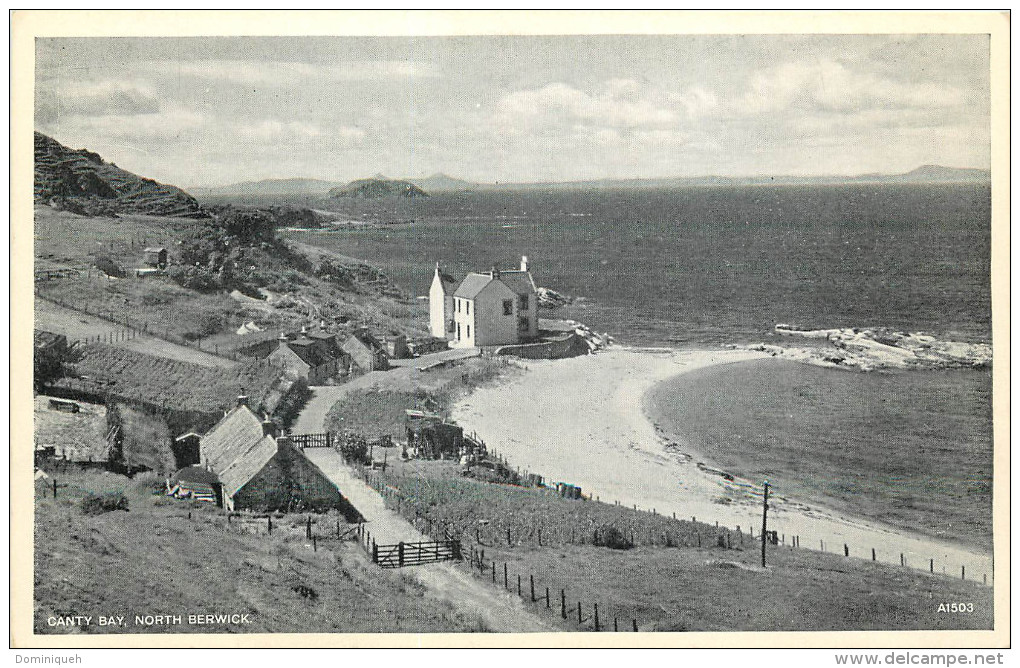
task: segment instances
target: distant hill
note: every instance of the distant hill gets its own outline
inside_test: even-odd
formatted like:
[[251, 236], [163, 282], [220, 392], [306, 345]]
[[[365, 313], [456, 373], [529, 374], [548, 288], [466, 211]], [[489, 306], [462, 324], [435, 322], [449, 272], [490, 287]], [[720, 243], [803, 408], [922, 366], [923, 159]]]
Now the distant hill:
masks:
[[178, 187], [164, 184], [134, 174], [105, 161], [97, 154], [84, 149], [74, 150], [37, 131], [34, 137], [34, 192], [36, 201], [83, 214], [137, 213], [155, 215], [200, 218], [209, 216], [192, 196]]
[[484, 186], [480, 184], [456, 178], [441, 173], [437, 173], [430, 176], [421, 178], [409, 178], [404, 180], [412, 183], [427, 192], [451, 192], [469, 190], [474, 190]]
[[877, 180], [894, 182], [989, 182], [991, 177], [990, 170], [970, 168], [954, 168], [935, 165], [924, 165], [904, 174], [896, 175], [866, 175], [858, 178], [865, 180]]
[[252, 197], [282, 195], [310, 195], [325, 196], [331, 189], [343, 186], [343, 183], [316, 179], [302, 178], [289, 178], [287, 179], [270, 179], [238, 183], [224, 186], [210, 187], [194, 187], [188, 190], [197, 197], [216, 196], [231, 196]]
[[373, 178], [356, 180], [338, 188], [334, 188], [329, 191], [329, 198], [371, 198], [404, 197], [409, 198], [428, 197], [428, 193], [409, 181], [392, 179], [378, 176]]

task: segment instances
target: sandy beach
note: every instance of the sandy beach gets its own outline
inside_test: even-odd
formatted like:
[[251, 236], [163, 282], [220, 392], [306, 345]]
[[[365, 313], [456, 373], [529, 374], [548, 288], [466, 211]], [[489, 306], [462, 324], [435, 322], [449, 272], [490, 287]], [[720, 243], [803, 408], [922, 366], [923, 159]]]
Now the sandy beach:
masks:
[[[517, 466], [545, 476], [548, 481], [564, 481], [579, 485], [595, 499], [688, 519], [759, 532], [761, 525], [761, 498], [754, 493], [762, 481], [727, 480], [711, 470], [711, 462], [678, 435], [661, 433], [644, 411], [645, 394], [662, 380], [705, 367], [763, 358], [763, 353], [743, 350], [682, 350], [616, 347], [592, 355], [557, 361], [526, 361], [527, 371], [499, 385], [482, 388], [458, 403], [452, 417]], [[992, 556], [927, 537], [780, 496], [770, 499], [769, 529], [778, 531], [788, 547], [798, 535], [800, 547], [842, 554], [846, 543], [852, 556], [870, 559], [873, 547], [878, 561], [899, 564], [901, 552], [908, 566], [927, 570], [933, 558], [936, 572], [959, 576], [964, 565], [967, 579], [992, 582]], [[737, 500], [727, 504], [718, 502], [723, 495]]]

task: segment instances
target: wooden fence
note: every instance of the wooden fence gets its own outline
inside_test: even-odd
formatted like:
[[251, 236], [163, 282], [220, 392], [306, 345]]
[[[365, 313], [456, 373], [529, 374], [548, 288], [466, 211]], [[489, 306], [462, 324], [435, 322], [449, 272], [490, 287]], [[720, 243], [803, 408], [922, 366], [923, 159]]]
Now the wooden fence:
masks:
[[333, 435], [328, 432], [324, 433], [315, 433], [291, 435], [288, 436], [292, 444], [301, 449], [310, 448], [329, 448], [333, 447]]
[[396, 568], [448, 561], [462, 561], [462, 553], [460, 541], [446, 534], [443, 539], [410, 543], [401, 542], [396, 544], [379, 545], [373, 538], [370, 530], [365, 528], [364, 524], [359, 524], [356, 533], [359, 543], [371, 557], [372, 562], [383, 568]]

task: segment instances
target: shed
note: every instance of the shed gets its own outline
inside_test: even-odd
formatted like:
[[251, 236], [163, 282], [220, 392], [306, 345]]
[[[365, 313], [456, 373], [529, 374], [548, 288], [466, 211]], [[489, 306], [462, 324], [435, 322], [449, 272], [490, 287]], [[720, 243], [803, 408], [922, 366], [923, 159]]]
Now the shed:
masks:
[[165, 247], [148, 247], [144, 249], [143, 254], [144, 263], [150, 267], [162, 268], [167, 265], [168, 257], [167, 251]]
[[417, 410], [405, 410], [405, 429], [408, 447], [417, 452], [417, 456], [425, 458], [440, 458], [446, 456], [458, 456], [464, 444], [463, 428], [456, 424], [444, 421], [439, 415]]

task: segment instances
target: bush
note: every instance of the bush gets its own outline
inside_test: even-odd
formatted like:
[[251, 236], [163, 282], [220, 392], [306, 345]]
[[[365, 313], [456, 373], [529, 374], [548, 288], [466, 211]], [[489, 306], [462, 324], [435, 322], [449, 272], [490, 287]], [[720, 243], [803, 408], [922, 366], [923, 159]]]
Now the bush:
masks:
[[122, 278], [127, 275], [124, 270], [111, 259], [105, 256], [96, 257], [95, 266], [108, 275], [115, 277]]
[[128, 500], [122, 492], [108, 492], [100, 495], [89, 491], [81, 500], [81, 509], [83, 514], [93, 516], [115, 511], [120, 510], [128, 511]]
[[596, 529], [594, 542], [595, 546], [608, 547], [612, 549], [625, 550], [633, 548], [633, 544], [625, 534], [615, 526], [609, 525], [604, 525]]

